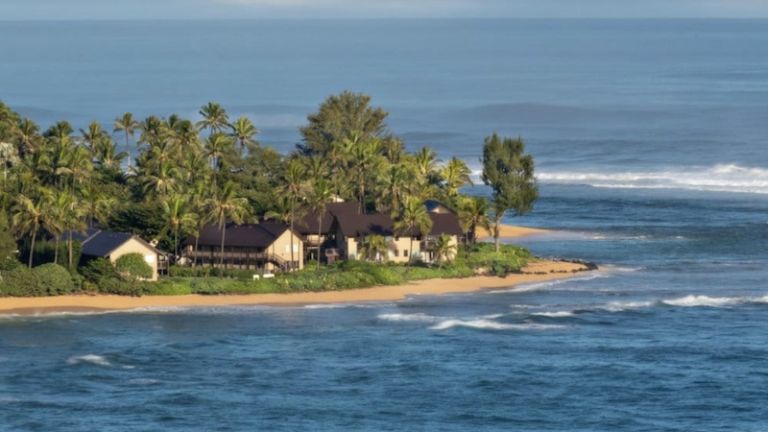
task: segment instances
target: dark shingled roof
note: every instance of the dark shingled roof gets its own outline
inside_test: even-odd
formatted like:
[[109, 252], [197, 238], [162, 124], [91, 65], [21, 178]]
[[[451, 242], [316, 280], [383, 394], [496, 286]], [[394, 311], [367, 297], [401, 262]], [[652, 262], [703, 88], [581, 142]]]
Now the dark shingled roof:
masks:
[[[344, 236], [349, 238], [369, 235], [374, 234], [385, 236], [392, 236], [397, 234], [394, 231], [394, 222], [389, 215], [378, 213], [361, 215], [356, 213], [337, 213], [336, 218], [339, 228]], [[444, 234], [461, 236], [463, 233], [457, 216], [452, 213], [446, 213], [440, 214], [430, 213], [429, 216], [432, 220], [432, 227], [429, 234], [435, 236]], [[419, 232], [412, 231], [410, 232], [401, 234], [419, 235]]]
[[[328, 203], [325, 212], [323, 216], [321, 234], [327, 234], [331, 232], [334, 218], [335, 215], [340, 213], [347, 214], [359, 214], [359, 203], [355, 201], [348, 202]], [[309, 212], [296, 221], [294, 225], [297, 232], [303, 235], [314, 235], [318, 234], [318, 218], [315, 212]]]
[[462, 236], [464, 233], [461, 227], [457, 215], [453, 213], [443, 213], [439, 214], [435, 213], [429, 213], [433, 223], [430, 233], [430, 235], [436, 236], [443, 234]]
[[[268, 221], [258, 224], [243, 224], [239, 225], [231, 223], [227, 223], [225, 237], [225, 247], [235, 247], [264, 248], [269, 246], [281, 235], [289, 228], [287, 226], [277, 222]], [[218, 225], [212, 224], [204, 227], [200, 234], [199, 243], [200, 246], [214, 246], [219, 247], [221, 243], [221, 231]], [[195, 239], [192, 237], [187, 240], [187, 244], [194, 244]]]
[[146, 246], [150, 249], [159, 253], [159, 251], [148, 243], [136, 236], [130, 233], [103, 231], [98, 231], [82, 242], [82, 255], [96, 257], [107, 257], [116, 249], [128, 241], [133, 238]]

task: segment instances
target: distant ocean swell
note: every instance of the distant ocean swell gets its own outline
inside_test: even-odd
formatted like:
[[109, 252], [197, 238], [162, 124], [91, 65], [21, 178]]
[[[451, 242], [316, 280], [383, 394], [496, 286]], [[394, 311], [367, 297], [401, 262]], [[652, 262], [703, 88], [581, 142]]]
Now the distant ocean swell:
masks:
[[638, 188], [653, 189], [676, 189], [717, 192], [737, 192], [763, 194], [768, 194], [768, 168], [748, 167], [732, 164], [722, 164], [709, 167], [686, 167], [668, 168], [657, 171], [599, 172], [581, 171], [548, 171], [544, 170], [538, 173], [537, 177], [540, 182], [554, 184], [573, 184], [586, 185], [601, 188], [621, 188], [634, 189]]

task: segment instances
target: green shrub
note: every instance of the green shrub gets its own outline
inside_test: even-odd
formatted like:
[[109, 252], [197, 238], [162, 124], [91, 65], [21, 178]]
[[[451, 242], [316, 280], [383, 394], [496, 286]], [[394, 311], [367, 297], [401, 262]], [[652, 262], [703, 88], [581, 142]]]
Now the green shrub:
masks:
[[115, 267], [118, 273], [125, 278], [134, 280], [143, 279], [150, 279], [153, 275], [153, 268], [145, 261], [144, 256], [138, 253], [129, 253], [118, 258], [115, 262]]
[[32, 297], [46, 295], [46, 291], [42, 288], [36, 272], [34, 272], [25, 266], [19, 266], [11, 270], [0, 272], [0, 296], [7, 296]]
[[59, 295], [72, 293], [75, 289], [75, 285], [71, 274], [64, 266], [51, 263], [36, 266], [31, 272], [36, 276], [41, 289], [45, 291], [47, 295]]
[[134, 281], [128, 281], [118, 278], [108, 277], [104, 277], [96, 282], [99, 293], [132, 296], [140, 296], [143, 292], [143, 288], [140, 282]]
[[119, 278], [119, 275], [111, 261], [105, 258], [97, 258], [88, 261], [85, 265], [80, 268], [80, 272], [89, 282], [97, 282], [103, 278]]

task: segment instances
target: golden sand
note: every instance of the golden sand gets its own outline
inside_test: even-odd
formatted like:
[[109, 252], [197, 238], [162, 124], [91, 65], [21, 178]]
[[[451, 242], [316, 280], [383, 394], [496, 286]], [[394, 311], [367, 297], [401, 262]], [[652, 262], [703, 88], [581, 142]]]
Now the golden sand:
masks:
[[42, 314], [56, 312], [87, 312], [124, 310], [144, 308], [247, 305], [290, 305], [348, 303], [402, 300], [408, 296], [471, 292], [489, 288], [509, 287], [520, 284], [546, 281], [574, 276], [575, 272], [586, 270], [585, 265], [565, 262], [545, 261], [537, 261], [528, 265], [522, 274], [513, 274], [504, 278], [489, 276], [479, 276], [461, 279], [432, 279], [394, 286], [382, 286], [367, 288], [335, 291], [280, 294], [231, 295], [211, 296], [196, 295], [131, 297], [108, 295], [77, 295], [30, 298], [0, 298], [0, 314]]
[[[532, 235], [543, 234], [551, 232], [548, 230], [537, 228], [526, 227], [507, 225], [500, 225], [500, 238], [513, 238], [524, 237]], [[491, 237], [493, 236], [489, 231], [482, 228], [477, 228], [477, 238], [480, 239]]]

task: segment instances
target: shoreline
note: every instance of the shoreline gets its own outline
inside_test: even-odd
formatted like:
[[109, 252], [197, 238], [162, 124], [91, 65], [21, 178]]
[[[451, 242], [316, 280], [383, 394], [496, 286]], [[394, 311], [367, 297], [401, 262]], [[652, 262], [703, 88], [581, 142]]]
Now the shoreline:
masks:
[[[535, 235], [549, 234], [554, 232], [554, 231], [547, 229], [529, 227], [513, 225], [501, 224], [499, 230], [501, 239], [510, 239], [527, 237]], [[491, 232], [481, 227], [477, 229], [477, 239], [483, 239], [491, 238], [493, 237]]]
[[509, 275], [505, 278], [490, 276], [476, 276], [460, 279], [430, 279], [397, 285], [333, 291], [236, 295], [198, 295], [125, 297], [113, 295], [73, 295], [42, 297], [12, 297], [0, 298], [0, 315], [33, 316], [60, 313], [82, 313], [115, 312], [149, 308], [179, 307], [234, 306], [250, 305], [257, 306], [296, 306], [316, 304], [337, 304], [367, 302], [400, 301], [410, 296], [466, 293], [495, 288], [514, 287], [523, 284], [570, 278], [591, 270], [587, 265], [581, 263], [543, 260], [530, 263], [521, 273]]

